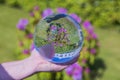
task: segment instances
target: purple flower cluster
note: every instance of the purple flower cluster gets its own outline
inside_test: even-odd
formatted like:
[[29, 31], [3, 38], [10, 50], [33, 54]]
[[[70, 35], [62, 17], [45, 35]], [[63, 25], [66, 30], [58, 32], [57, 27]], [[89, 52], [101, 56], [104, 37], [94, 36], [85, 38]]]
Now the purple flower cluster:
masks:
[[42, 16], [43, 18], [52, 14], [53, 14], [53, 13], [52, 9], [48, 8], [47, 9], [43, 11]]
[[81, 18], [74, 13], [73, 13], [69, 15], [79, 23], [81, 22]]
[[57, 12], [60, 13], [67, 13], [67, 10], [64, 8], [57, 8]]
[[[48, 8], [47, 9], [43, 11], [42, 16], [43, 17], [45, 17], [49, 15], [53, 14], [53, 13], [52, 9]], [[76, 15], [78, 14], [73, 13], [69, 15], [72, 17], [79, 23], [81, 22], [81, 18], [78, 16]], [[60, 7], [61, 8], [57, 8], [57, 12], [59, 13], [63, 13], [63, 14], [67, 13], [67, 9]], [[31, 14], [32, 16], [32, 13]]]
[[91, 29], [93, 29], [91, 23], [87, 20], [83, 22], [83, 27], [88, 30]]
[[24, 54], [29, 54], [31, 50], [32, 51], [35, 47], [36, 46], [32, 43], [30, 47], [30, 49], [25, 49], [21, 52]]
[[16, 25], [19, 30], [25, 30], [27, 25], [28, 25], [28, 20], [26, 19], [20, 19], [17, 25]]
[[[51, 25], [49, 31], [48, 31], [48, 36], [47, 39], [49, 42], [54, 41], [54, 43], [53, 43], [55, 46], [59, 46], [62, 47], [64, 45], [67, 44], [68, 41], [68, 34], [67, 34], [67, 30], [64, 27], [61, 26], [60, 28], [59, 26], [56, 25]], [[60, 40], [63, 40], [63, 41], [60, 41]], [[63, 42], [63, 41], [65, 41]]]
[[33, 9], [33, 11], [31, 11], [29, 15], [32, 17], [36, 16], [35, 15], [36, 10], [38, 13], [39, 9], [39, 6], [35, 6]]
[[94, 39], [97, 39], [97, 36], [94, 32], [93, 25], [92, 27], [91, 23], [87, 20], [83, 22], [83, 26], [87, 31], [90, 36]]
[[[42, 17], [45, 17], [50, 15], [54, 13], [53, 12], [52, 9], [48, 8], [44, 10], [42, 14]], [[57, 12], [60, 13], [67, 13], [67, 10], [64, 8], [57, 8]]]
[[73, 77], [74, 80], [82, 80], [82, 70], [83, 70], [81, 66], [77, 63], [75, 63], [66, 69], [65, 70], [68, 75]]
[[64, 28], [60, 28], [59, 31], [59, 33], [63, 33], [62, 32], [66, 33], [68, 31]]
[[93, 33], [92, 33], [91, 37], [94, 39], [97, 39], [97, 34]]
[[29, 39], [32, 39], [33, 38], [33, 34], [31, 33], [30, 33], [25, 36]]
[[[66, 33], [68, 31], [64, 28], [59, 28], [58, 33], [62, 33], [62, 32]], [[57, 26], [52, 25], [50, 28], [52, 31], [56, 31], [57, 30]]]
[[56, 26], [52, 25], [50, 29], [52, 30], [56, 30], [58, 28]]
[[91, 54], [95, 54], [96, 53], [96, 49], [95, 48], [91, 48], [90, 51]]
[[[79, 23], [81, 22], [81, 20], [79, 16], [76, 15], [78, 14], [73, 13], [69, 15], [73, 18]], [[57, 12], [60, 13], [65, 13], [63, 14], [67, 13], [67, 10], [64, 8], [57, 8]]]
[[29, 54], [30, 53], [29, 49], [25, 49], [21, 52], [23, 52], [23, 54]]

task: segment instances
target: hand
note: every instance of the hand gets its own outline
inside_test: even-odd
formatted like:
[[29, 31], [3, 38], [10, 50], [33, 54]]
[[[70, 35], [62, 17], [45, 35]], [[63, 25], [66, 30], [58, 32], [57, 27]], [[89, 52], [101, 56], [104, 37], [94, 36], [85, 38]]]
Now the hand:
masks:
[[[29, 76], [32, 74], [33, 74], [40, 71], [58, 71], [62, 70], [67, 67], [69, 66], [67, 65], [60, 65], [52, 63], [48, 61], [41, 56], [40, 55], [37, 51], [35, 48], [31, 53], [31, 56], [22, 60], [15, 61], [3, 63], [1, 64], [4, 69], [5, 69], [7, 75], [8, 73], [13, 79], [14, 80], [20, 80]], [[10, 80], [8, 79], [10, 78], [6, 79], [6, 78], [5, 76], [4, 79], [1, 80]]]
[[[14, 80], [20, 80], [24, 78], [28, 77], [32, 74], [37, 73], [35, 72], [39, 72], [42, 71], [40, 72], [45, 71], [60, 71], [66, 68], [67, 67], [69, 66], [67, 65], [65, 65], [55, 64], [48, 61], [41, 56], [35, 48], [31, 53], [31, 56], [22, 60], [15, 61], [3, 63], [1, 64], [4, 69], [5, 69], [6, 73], [10, 75], [13, 79]], [[9, 80], [7, 79], [6, 78], [6, 77], [2, 80]], [[77, 61], [77, 57], [76, 60], [73, 62]]]
[[67, 67], [69, 66], [67, 65], [60, 65], [52, 63], [48, 61], [41, 56], [35, 48], [31, 53], [31, 56], [30, 56], [33, 60], [34, 62], [32, 63], [36, 64], [36, 68], [34, 69], [38, 72], [39, 71], [60, 71], [66, 68]]

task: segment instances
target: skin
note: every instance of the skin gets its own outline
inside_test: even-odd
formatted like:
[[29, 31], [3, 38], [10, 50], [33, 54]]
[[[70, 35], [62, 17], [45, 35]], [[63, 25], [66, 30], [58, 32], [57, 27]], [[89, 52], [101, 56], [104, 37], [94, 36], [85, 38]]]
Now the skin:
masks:
[[3, 63], [1, 64], [10, 76], [15, 80], [20, 80], [29, 76], [37, 72], [41, 72], [45, 71], [43, 72], [47, 71], [45, 72], [54, 71], [60, 71], [66, 68], [67, 67], [69, 66], [67, 65], [60, 65], [49, 62], [46, 60], [41, 56], [40, 55], [35, 48], [31, 53], [31, 56], [23, 60], [9, 62]]

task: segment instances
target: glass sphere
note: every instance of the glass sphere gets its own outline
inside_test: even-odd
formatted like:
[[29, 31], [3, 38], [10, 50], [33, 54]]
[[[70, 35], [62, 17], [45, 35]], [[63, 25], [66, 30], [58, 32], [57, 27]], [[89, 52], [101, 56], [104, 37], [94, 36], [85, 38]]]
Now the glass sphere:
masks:
[[79, 56], [81, 48], [82, 48], [83, 42], [83, 36], [82, 31], [80, 27], [79, 23], [70, 16], [66, 14], [54, 14], [50, 15], [46, 17], [39, 21], [35, 28], [34, 37], [34, 41], [35, 47], [38, 51], [40, 54], [41, 55], [49, 61], [50, 61], [54, 63], [68, 63], [72, 62]]

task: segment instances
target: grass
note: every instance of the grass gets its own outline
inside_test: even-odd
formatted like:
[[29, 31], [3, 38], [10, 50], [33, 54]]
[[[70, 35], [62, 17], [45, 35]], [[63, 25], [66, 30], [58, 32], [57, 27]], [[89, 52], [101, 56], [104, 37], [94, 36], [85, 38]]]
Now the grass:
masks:
[[117, 30], [113, 29], [108, 29], [110, 30], [104, 29], [96, 29], [96, 33], [98, 34], [100, 40], [101, 46], [99, 56], [102, 60], [103, 59], [106, 65], [106, 71], [104, 73], [103, 77], [100, 79], [96, 79], [99, 80], [120, 80], [120, 75], [119, 77], [120, 71], [120, 62], [119, 64], [120, 60], [120, 34]]
[[0, 38], [1, 36], [0, 41], [0, 62], [9, 61], [15, 59], [14, 56], [14, 50], [16, 46], [16, 38], [17, 40], [16, 31], [16, 24], [21, 17], [26, 17], [27, 14], [23, 11], [15, 9], [14, 9], [7, 7], [6, 7], [2, 5], [0, 5]]
[[[100, 58], [105, 62], [106, 68], [106, 69], [102, 77], [97, 77], [96, 80], [120, 80], [120, 75], [119, 77], [120, 71], [120, 55], [119, 57], [120, 53], [120, 34], [117, 30], [113, 29], [103, 29], [95, 28], [95, 30], [99, 37], [100, 43], [101, 49], [100, 47], [100, 52], [98, 56]], [[15, 60], [14, 51], [16, 48], [16, 38], [17, 40], [16, 31], [16, 24], [21, 17], [28, 17], [26, 16], [28, 13], [24, 11], [11, 8], [6, 6], [0, 5], [0, 35], [1, 39], [0, 37], [0, 62], [11, 61], [11, 60]], [[32, 78], [35, 76], [31, 77], [25, 80], [37, 80]]]

